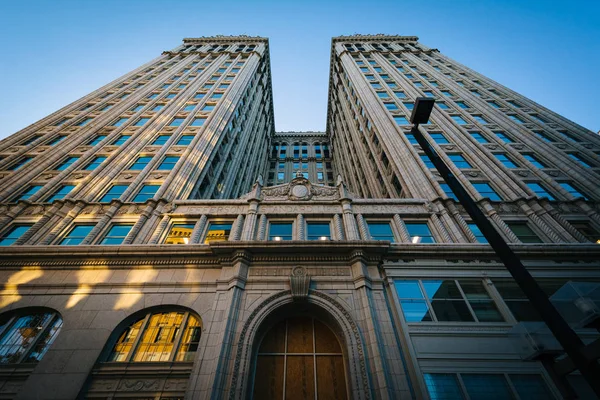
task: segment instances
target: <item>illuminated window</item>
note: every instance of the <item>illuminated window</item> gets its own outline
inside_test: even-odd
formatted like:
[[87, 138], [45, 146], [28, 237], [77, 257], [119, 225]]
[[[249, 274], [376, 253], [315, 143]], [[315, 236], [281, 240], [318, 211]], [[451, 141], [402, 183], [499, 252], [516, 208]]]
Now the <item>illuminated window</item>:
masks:
[[196, 224], [191, 223], [185, 224], [173, 224], [165, 240], [165, 244], [189, 244], [190, 242], [191, 235]]
[[228, 240], [231, 231], [232, 225], [231, 223], [214, 223], [210, 222], [205, 239], [204, 243], [209, 243], [213, 241], [224, 241]]
[[307, 222], [307, 240], [331, 240], [330, 224], [325, 222]]
[[29, 224], [19, 224], [11, 227], [3, 233], [0, 237], [0, 246], [7, 246], [11, 245], [23, 235], [33, 225]]
[[269, 231], [268, 240], [273, 241], [292, 240], [293, 235], [292, 232], [293, 223], [289, 222], [276, 222], [269, 224]]

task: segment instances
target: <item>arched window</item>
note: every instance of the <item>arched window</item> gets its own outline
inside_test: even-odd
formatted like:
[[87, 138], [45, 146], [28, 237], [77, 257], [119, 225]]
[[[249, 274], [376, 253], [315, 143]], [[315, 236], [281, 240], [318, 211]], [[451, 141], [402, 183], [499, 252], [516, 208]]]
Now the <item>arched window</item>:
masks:
[[62, 326], [62, 319], [58, 313], [52, 310], [46, 309], [25, 309], [15, 312], [6, 314], [0, 317], [0, 364], [35, 363], [39, 362], [52, 344], [58, 335]]
[[138, 318], [120, 334], [106, 361], [111, 362], [178, 362], [193, 361], [194, 354], [198, 348], [201, 332], [201, 324], [200, 319], [189, 312], [182, 311], [151, 312]]

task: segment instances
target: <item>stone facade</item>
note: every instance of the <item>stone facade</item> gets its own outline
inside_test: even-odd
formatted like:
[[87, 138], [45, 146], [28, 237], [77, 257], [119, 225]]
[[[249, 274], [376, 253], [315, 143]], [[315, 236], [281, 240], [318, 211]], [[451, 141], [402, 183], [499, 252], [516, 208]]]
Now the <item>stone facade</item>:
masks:
[[[536, 278], [548, 288], [570, 281], [600, 281], [599, 155], [600, 143], [598, 136], [417, 42], [417, 38], [375, 35], [333, 38], [327, 133], [275, 133], [267, 39], [243, 36], [185, 39], [181, 46], [0, 142], [0, 313], [0, 398], [44, 399], [103, 398], [235, 399], [252, 397], [257, 348], [274, 322], [299, 314], [315, 316], [333, 331], [343, 350], [346, 391], [351, 398], [427, 399], [439, 397], [437, 381], [467, 393], [480, 374], [505, 382], [511, 393], [523, 396], [523, 379], [549, 398], [561, 395], [539, 361], [523, 361], [507, 334], [522, 318], [514, 304], [525, 304], [513, 287], [510, 276], [433, 170], [427, 167], [401, 118], [408, 117], [411, 99], [430, 92], [449, 108], [435, 108], [430, 124], [421, 128]], [[173, 350], [152, 353], [158, 357], [138, 362], [132, 354], [147, 343], [141, 333], [156, 314], [173, 311], [185, 322], [172, 335]], [[48, 320], [38, 326], [43, 333], [54, 326], [52, 337], [16, 327], [17, 318], [34, 313], [46, 313]], [[199, 323], [198, 349], [179, 356], [191, 320]], [[444, 297], [428, 297], [433, 287], [456, 288]], [[23, 353], [16, 352], [5, 340], [12, 331]], [[307, 162], [308, 178], [293, 165]], [[476, 183], [488, 183], [494, 192], [484, 192]], [[595, 332], [581, 330], [582, 338], [592, 340]], [[536, 192], [529, 183], [538, 183], [547, 193]], [[515, 167], [494, 156], [503, 153]]]

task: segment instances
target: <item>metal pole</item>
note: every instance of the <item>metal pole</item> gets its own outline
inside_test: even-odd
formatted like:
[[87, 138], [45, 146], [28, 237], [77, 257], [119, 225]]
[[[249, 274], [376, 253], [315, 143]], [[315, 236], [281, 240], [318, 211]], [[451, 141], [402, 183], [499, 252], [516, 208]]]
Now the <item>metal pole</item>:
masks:
[[477, 205], [421, 132], [415, 123], [411, 131], [420, 146], [473, 220], [505, 266], [565, 351], [596, 394], [600, 399], [600, 366], [596, 360], [586, 357], [583, 343], [579, 337], [561, 316], [552, 304], [546, 295], [512, 250], [497, 231], [487, 217]]

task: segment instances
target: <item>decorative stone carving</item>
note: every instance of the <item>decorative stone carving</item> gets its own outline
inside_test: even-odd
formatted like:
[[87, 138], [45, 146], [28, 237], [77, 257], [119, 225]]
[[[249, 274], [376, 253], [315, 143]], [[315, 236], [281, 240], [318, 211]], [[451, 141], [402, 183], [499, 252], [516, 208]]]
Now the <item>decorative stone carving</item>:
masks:
[[474, 171], [471, 171], [467, 174], [472, 177], [477, 177], [479, 175], [478, 172]]
[[306, 300], [309, 291], [310, 283], [310, 275], [308, 275], [306, 269], [303, 267], [298, 266], [298, 267], [293, 268], [292, 272], [290, 276], [290, 282], [291, 294], [294, 301], [302, 301]]
[[556, 145], [557, 147], [561, 149], [565, 149], [567, 146], [564, 144], [560, 143]]
[[521, 144], [514, 144], [513, 147], [514, 148], [518, 150], [524, 149], [522, 148], [525, 147]]
[[519, 170], [517, 174], [520, 176], [525, 177], [529, 175], [529, 172], [524, 170], [521, 170], [520, 172]]
[[559, 172], [557, 171], [549, 171], [547, 173], [551, 176], [555, 176], [553, 177], [559, 176]]
[[[293, 179], [290, 183], [276, 186], [262, 188], [260, 195], [260, 200], [280, 200], [307, 201], [312, 199], [319, 200], [339, 200], [338, 188], [322, 185], [312, 184], [309, 180], [303, 177], [298, 177]], [[249, 198], [252, 193], [248, 193], [241, 198]]]

